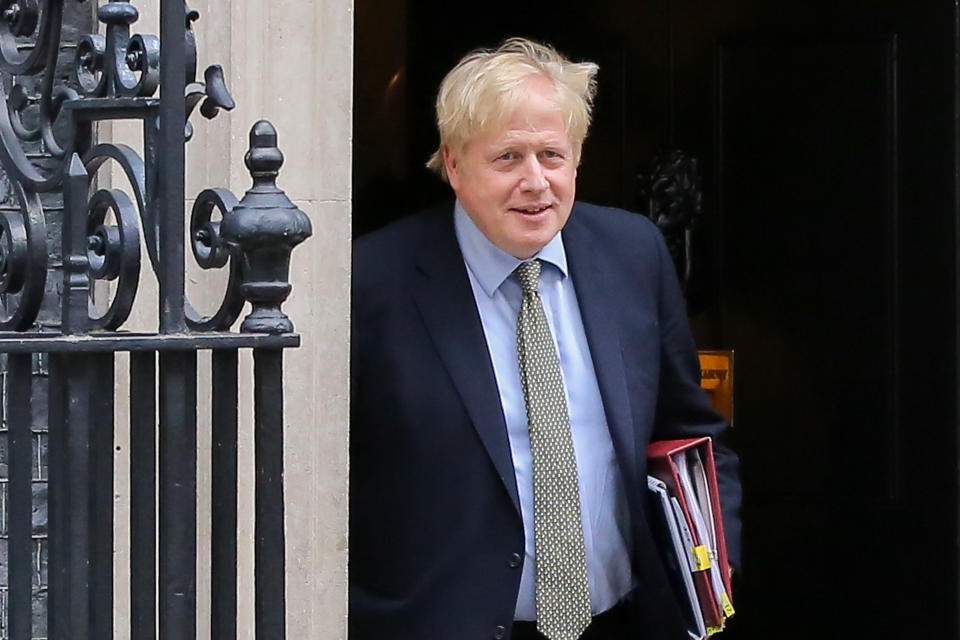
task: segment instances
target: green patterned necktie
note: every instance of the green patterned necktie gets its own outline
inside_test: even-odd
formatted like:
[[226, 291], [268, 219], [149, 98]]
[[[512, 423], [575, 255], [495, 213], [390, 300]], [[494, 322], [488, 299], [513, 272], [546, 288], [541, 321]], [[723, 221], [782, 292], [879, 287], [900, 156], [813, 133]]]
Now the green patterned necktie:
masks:
[[519, 365], [528, 419], [533, 466], [537, 630], [551, 640], [576, 640], [591, 622], [591, 608], [581, 516], [577, 469], [562, 377], [552, 336], [538, 291], [541, 261], [535, 260], [517, 266], [516, 273], [524, 295], [517, 324]]

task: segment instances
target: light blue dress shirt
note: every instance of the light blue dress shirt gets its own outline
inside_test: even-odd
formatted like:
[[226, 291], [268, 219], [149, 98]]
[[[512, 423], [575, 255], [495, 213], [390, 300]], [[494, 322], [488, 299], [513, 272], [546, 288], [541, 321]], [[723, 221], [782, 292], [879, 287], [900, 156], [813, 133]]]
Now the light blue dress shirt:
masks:
[[[536, 255], [543, 263], [539, 292], [556, 345], [565, 388], [578, 473], [590, 593], [593, 612], [597, 614], [609, 609], [632, 589], [629, 513], [622, 478], [619, 472], [573, 283], [569, 276], [561, 232]], [[457, 201], [455, 208], [455, 230], [468, 272], [491, 358], [504, 414], [514, 466], [525, 535], [525, 559], [515, 614], [515, 620], [536, 620], [532, 458], [526, 412], [518, 364], [516, 328], [522, 293], [513, 271], [522, 262], [489, 242]]]

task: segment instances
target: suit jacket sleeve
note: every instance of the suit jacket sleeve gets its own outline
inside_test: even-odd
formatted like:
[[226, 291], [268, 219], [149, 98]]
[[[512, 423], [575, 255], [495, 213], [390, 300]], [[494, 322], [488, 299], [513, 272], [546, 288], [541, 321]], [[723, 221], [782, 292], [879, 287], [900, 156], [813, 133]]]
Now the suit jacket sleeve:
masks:
[[724, 418], [713, 409], [700, 385], [700, 369], [695, 345], [690, 331], [684, 298], [680, 288], [671, 257], [661, 236], [657, 234], [660, 270], [660, 296], [659, 317], [661, 341], [661, 361], [659, 391], [653, 438], [658, 440], [708, 435], [712, 437], [730, 562], [739, 570], [741, 528], [740, 511], [742, 495], [738, 471], [738, 457], [725, 443], [727, 427]]

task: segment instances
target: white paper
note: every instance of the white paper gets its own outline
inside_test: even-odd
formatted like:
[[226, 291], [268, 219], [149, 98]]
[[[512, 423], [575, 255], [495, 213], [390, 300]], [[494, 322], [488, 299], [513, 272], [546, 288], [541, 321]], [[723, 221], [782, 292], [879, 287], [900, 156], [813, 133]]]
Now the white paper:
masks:
[[[711, 536], [707, 529], [707, 525], [698, 500], [690, 474], [689, 464], [684, 451], [673, 456], [674, 462], [677, 467], [682, 491], [692, 520], [698, 541], [707, 547], [709, 555]], [[722, 579], [721, 570], [717, 561], [711, 558], [710, 567], [710, 581], [718, 609], [723, 612], [723, 596], [727, 595]]]
[[[695, 640], [703, 640], [706, 636], [706, 629], [692, 576], [695, 566], [691, 557], [692, 539], [680, 512], [681, 522], [677, 522], [677, 513], [672, 503], [676, 503], [676, 509], [680, 505], [669, 497], [666, 485], [658, 479], [648, 476], [648, 488], [658, 496], [663, 514], [667, 523], [675, 553], [680, 569], [687, 595], [689, 611], [693, 614], [696, 629], [688, 630], [689, 636]], [[680, 524], [686, 535], [682, 535]]]
[[719, 561], [718, 546], [716, 532], [716, 524], [714, 520], [714, 512], [712, 498], [708, 485], [706, 471], [698, 451], [694, 449], [690, 451], [690, 470], [692, 474], [693, 484], [701, 511], [704, 516], [709, 536], [708, 550], [712, 561]]

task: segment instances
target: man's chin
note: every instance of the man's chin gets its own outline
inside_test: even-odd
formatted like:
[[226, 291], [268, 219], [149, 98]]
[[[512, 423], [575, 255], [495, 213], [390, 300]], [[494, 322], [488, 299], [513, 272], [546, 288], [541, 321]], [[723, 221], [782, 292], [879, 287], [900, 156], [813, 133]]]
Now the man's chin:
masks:
[[508, 252], [515, 257], [519, 259], [527, 259], [539, 253], [541, 249], [553, 239], [558, 231], [551, 231], [528, 236], [512, 242]]

